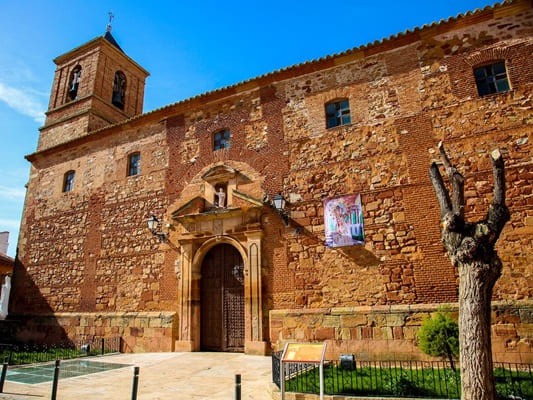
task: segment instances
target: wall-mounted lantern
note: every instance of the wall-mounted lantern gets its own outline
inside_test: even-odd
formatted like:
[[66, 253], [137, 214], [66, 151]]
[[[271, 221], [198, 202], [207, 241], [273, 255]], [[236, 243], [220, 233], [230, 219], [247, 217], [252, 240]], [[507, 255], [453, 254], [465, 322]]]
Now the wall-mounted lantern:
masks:
[[158, 237], [161, 243], [165, 243], [166, 241], [167, 234], [166, 234], [162, 232], [157, 232], [158, 224], [159, 226], [159, 220], [155, 217], [156, 216], [152, 213], [150, 217], [147, 221], [148, 227], [153, 235]]
[[278, 193], [273, 199], [272, 202], [274, 206], [274, 207], [281, 217], [287, 227], [289, 224], [289, 215], [286, 209], [285, 208], [286, 204], [286, 200], [285, 199], [281, 194], [282, 193]]

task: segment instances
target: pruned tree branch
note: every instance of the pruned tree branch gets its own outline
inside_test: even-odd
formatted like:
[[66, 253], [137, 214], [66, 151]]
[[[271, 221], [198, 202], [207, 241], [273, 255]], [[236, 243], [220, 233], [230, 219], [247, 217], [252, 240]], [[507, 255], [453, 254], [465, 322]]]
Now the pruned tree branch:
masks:
[[495, 244], [501, 233], [506, 223], [510, 218], [510, 213], [505, 203], [505, 174], [503, 157], [499, 149], [495, 149], [490, 153], [494, 178], [493, 201], [488, 211], [486, 220], [487, 224], [490, 229], [490, 243]]
[[493, 206], [500, 206], [505, 204], [505, 182], [504, 163], [502, 155], [498, 148], [491, 152], [491, 159], [494, 178], [494, 193]]
[[430, 177], [440, 206], [441, 218], [444, 218], [444, 216], [452, 212], [452, 207], [450, 198], [447, 190], [445, 186], [437, 164], [433, 162], [430, 168]]
[[454, 213], [460, 216], [460, 217], [464, 217], [464, 177], [459, 172], [456, 167], [452, 165], [444, 148], [443, 142], [441, 140], [438, 145], [439, 152], [445, 168], [445, 170], [452, 184], [453, 192], [453, 201], [452, 201]]

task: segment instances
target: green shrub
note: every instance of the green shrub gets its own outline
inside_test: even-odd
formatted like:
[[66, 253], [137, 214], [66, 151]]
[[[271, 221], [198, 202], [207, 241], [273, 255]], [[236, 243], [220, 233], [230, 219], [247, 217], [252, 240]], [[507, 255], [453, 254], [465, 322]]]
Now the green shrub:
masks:
[[418, 334], [418, 347], [426, 354], [437, 357], [447, 357], [451, 364], [452, 369], [455, 371], [455, 367], [453, 359], [459, 355], [459, 331], [457, 322], [444, 312], [438, 311], [433, 317], [425, 320]]

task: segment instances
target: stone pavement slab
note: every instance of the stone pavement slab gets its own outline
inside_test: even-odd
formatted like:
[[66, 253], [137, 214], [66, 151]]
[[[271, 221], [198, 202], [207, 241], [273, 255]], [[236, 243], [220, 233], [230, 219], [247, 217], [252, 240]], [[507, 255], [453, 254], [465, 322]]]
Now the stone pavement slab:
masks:
[[[194, 353], [157, 353], [123, 354], [94, 358], [99, 361], [127, 364], [140, 367], [138, 400], [225, 399], [235, 399], [235, 374], [242, 374], [242, 399], [270, 400], [271, 357], [251, 356], [238, 353], [219, 353], [197, 352]], [[128, 367], [78, 377], [59, 379], [57, 400], [131, 400], [133, 369]], [[31, 385], [5, 381], [4, 393], [0, 394], [2, 400], [25, 400], [50, 399], [52, 382]]]

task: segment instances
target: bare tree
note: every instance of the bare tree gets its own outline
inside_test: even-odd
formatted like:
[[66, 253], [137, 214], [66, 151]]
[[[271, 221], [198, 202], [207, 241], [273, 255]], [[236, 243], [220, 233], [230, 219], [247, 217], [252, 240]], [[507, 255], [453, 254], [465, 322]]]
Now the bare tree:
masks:
[[485, 219], [477, 222], [467, 222], [464, 218], [464, 178], [450, 162], [441, 141], [438, 146], [441, 158], [453, 189], [453, 200], [444, 184], [443, 179], [435, 162], [430, 166], [430, 177], [436, 193], [440, 207], [442, 227], [441, 233], [443, 242], [452, 263], [459, 270], [459, 333], [462, 400], [494, 400], [496, 396], [493, 372], [491, 342], [491, 299], [494, 286], [501, 274], [502, 263], [494, 248], [504, 226], [511, 216], [505, 202], [505, 180], [504, 163], [501, 153], [497, 149], [491, 152], [492, 167], [494, 178], [494, 197]]

